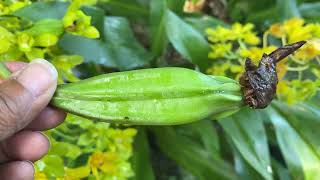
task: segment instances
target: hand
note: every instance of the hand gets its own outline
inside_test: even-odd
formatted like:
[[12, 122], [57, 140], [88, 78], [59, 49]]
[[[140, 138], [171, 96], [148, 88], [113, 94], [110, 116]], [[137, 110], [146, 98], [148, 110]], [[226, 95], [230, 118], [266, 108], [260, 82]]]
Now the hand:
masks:
[[6, 63], [8, 69], [13, 72], [12, 76], [6, 80], [0, 80], [0, 171], [1, 179], [10, 180], [29, 180], [33, 179], [34, 173], [34, 169], [31, 162], [38, 160], [48, 152], [50, 144], [46, 136], [40, 132], [57, 126], [65, 119], [65, 113], [51, 107], [47, 107], [50, 100], [53, 95], [57, 85], [57, 72], [53, 66], [48, 62], [44, 60], [35, 60], [29, 64], [16, 62]]

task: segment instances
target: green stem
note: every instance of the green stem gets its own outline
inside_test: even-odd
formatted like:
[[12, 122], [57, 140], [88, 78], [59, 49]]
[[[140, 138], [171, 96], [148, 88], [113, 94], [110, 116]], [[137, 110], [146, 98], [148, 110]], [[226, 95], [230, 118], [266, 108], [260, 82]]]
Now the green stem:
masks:
[[288, 71], [299, 71], [297, 72], [302, 71], [303, 71], [309, 68], [309, 67], [307, 64], [306, 66], [294, 67], [288, 67]]
[[318, 56], [317, 55], [316, 60], [319, 64], [320, 66], [320, 57]]
[[296, 63], [300, 65], [305, 65], [308, 64], [298, 59], [291, 55], [290, 58]]
[[268, 37], [269, 33], [267, 30], [263, 35], [263, 48], [267, 47], [268, 43]]
[[11, 73], [8, 69], [3, 62], [0, 62], [0, 78], [6, 79], [7, 78], [11, 75]]
[[247, 45], [246, 47], [245, 43], [243, 43], [239, 38], [237, 41], [241, 48], [243, 49], [247, 49]]
[[283, 46], [287, 44], [286, 37], [287, 36], [282, 36], [281, 38], [282, 44]]

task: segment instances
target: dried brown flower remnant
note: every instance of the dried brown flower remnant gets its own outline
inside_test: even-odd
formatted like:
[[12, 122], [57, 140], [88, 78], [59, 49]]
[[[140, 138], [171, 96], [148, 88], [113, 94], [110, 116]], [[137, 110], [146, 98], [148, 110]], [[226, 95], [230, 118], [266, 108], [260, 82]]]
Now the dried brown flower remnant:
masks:
[[245, 103], [253, 108], [260, 109], [267, 107], [275, 96], [277, 87], [278, 79], [276, 71], [276, 64], [281, 60], [291, 54], [307, 42], [301, 41], [299, 42], [285, 46], [279, 48], [268, 55], [264, 54], [258, 66], [258, 67], [252, 63], [251, 59], [247, 57], [245, 64], [245, 72], [241, 75], [240, 80], [241, 85]]

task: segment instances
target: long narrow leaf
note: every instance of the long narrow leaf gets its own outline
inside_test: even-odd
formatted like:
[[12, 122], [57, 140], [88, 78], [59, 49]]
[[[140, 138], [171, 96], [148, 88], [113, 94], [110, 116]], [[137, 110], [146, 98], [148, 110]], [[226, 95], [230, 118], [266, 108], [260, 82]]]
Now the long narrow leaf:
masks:
[[153, 128], [152, 130], [156, 137], [157, 143], [161, 150], [172, 159], [199, 179], [204, 180], [213, 179], [217, 179], [221, 180], [226, 179], [236, 179], [235, 173], [229, 164], [228, 164], [222, 160], [218, 160], [211, 158], [209, 153], [205, 149], [194, 143], [189, 139], [176, 133], [173, 127], [162, 127], [160, 128]]
[[138, 128], [138, 133], [136, 137], [135, 138], [134, 146], [134, 150], [131, 162], [134, 170], [135, 175], [134, 176], [131, 180], [154, 180], [155, 178], [152, 168], [150, 158], [150, 152], [149, 148], [148, 141], [144, 128]]
[[170, 41], [178, 52], [184, 56], [184, 57], [200, 67], [200, 69], [204, 70], [208, 67], [209, 63], [208, 54], [210, 50], [209, 43], [205, 40], [204, 36], [195, 29], [190, 25], [185, 22], [178, 16], [170, 10], [166, 10], [166, 20], [165, 18], [166, 25], [166, 32], [168, 37]]
[[[306, 109], [302, 108], [298, 106], [291, 108], [283, 104], [278, 103], [274, 103], [273, 107], [268, 108], [268, 115], [272, 123], [275, 128], [277, 139], [281, 150], [285, 160], [289, 168], [291, 175], [297, 179], [304, 179], [311, 180], [320, 178], [320, 170], [319, 137], [319, 130], [320, 125], [319, 116], [317, 117], [315, 114], [311, 115], [311, 112]], [[296, 117], [296, 115], [300, 114], [300, 118]]]
[[236, 147], [247, 162], [266, 179], [272, 179], [271, 167], [270, 158], [267, 141], [266, 134], [263, 124], [263, 122], [258, 111], [254, 111], [251, 109], [244, 109], [232, 116], [221, 120], [218, 122], [221, 124], [225, 131], [231, 138]]
[[165, 11], [167, 7], [166, 2], [165, 0], [151, 0], [150, 3], [150, 14], [149, 19], [150, 17], [151, 37], [152, 41], [151, 42], [151, 52], [156, 56], [160, 56], [166, 45], [167, 45], [168, 41], [165, 31]]

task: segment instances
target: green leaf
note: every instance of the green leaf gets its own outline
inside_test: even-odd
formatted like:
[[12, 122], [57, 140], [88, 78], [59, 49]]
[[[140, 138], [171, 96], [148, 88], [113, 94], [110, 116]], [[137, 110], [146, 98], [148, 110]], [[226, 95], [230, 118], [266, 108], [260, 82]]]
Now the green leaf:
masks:
[[64, 79], [65, 80], [70, 82], [74, 82], [79, 80], [74, 74], [72, 71], [73, 68], [83, 62], [83, 58], [81, 56], [77, 55], [61, 55], [59, 56], [55, 56], [52, 60], [52, 64], [54, 64], [58, 71], [59, 77], [58, 76], [59, 83], [62, 83]]
[[209, 65], [208, 52], [209, 54], [210, 49], [209, 45], [203, 35], [196, 30], [190, 25], [185, 22], [179, 17], [170, 10], [166, 10], [166, 32], [168, 37], [170, 41], [178, 52], [184, 56], [184, 57], [200, 67], [200, 69], [204, 71]]
[[239, 152], [239, 151], [234, 148], [236, 147], [233, 147], [234, 163], [235, 169], [238, 175], [240, 180], [260, 180], [264, 178], [249, 164], [248, 163]]
[[168, 40], [165, 31], [165, 18], [166, 2], [165, 0], [161, 1], [157, 0], [151, 0], [150, 3], [150, 18], [151, 38], [151, 52], [156, 56], [160, 56], [165, 48], [168, 42]]
[[320, 144], [319, 140], [320, 134], [318, 127], [320, 127], [320, 116], [319, 116], [306, 108], [296, 105], [298, 106], [289, 107], [286, 105], [278, 102], [274, 102], [272, 107], [268, 108], [267, 112], [270, 120], [275, 128], [277, 139], [281, 150], [292, 177], [295, 177], [295, 179], [319, 179], [320, 177], [319, 170], [320, 172]]
[[272, 164], [274, 171], [275, 177], [280, 180], [291, 180], [291, 179], [288, 169], [281, 164], [281, 163], [274, 159], [272, 159]]
[[82, 37], [66, 34], [61, 38], [59, 42], [59, 46], [65, 51], [70, 54], [76, 54], [80, 55], [84, 57], [86, 62], [94, 62], [98, 64], [113, 68], [117, 68], [123, 70], [131, 69], [147, 65], [152, 59], [151, 54], [147, 52], [135, 38], [130, 28], [129, 22], [125, 18], [119, 17], [106, 17], [104, 20], [104, 29], [103, 36], [100, 40], [90, 39]]
[[64, 142], [56, 142], [52, 143], [52, 148], [50, 152], [51, 155], [57, 155], [61, 157], [67, 157], [73, 159], [77, 158], [81, 153], [81, 151], [79, 147], [73, 144], [68, 143]]
[[136, 0], [107, 0], [109, 1], [105, 1], [100, 4], [100, 7], [104, 8], [105, 10], [109, 12], [114, 16], [125, 16], [131, 18], [145, 18], [149, 15], [149, 11], [148, 6], [147, 6], [143, 3], [140, 2]]
[[95, 139], [88, 133], [84, 133], [86, 134], [81, 134], [77, 142], [77, 145], [86, 146], [90, 145], [95, 142]]
[[33, 21], [37, 21], [45, 19], [62, 19], [67, 10], [69, 3], [53, 1], [49, 2], [36, 2], [24, 7], [25, 8], [20, 9], [13, 13], [13, 15], [15, 15], [19, 17], [28, 19]]
[[167, 7], [172, 11], [177, 14], [182, 15], [183, 13], [183, 7], [185, 3], [185, 0], [166, 0], [167, 2]]
[[[48, 19], [57, 19], [61, 20], [64, 16], [68, 8], [69, 4], [70, 3], [53, 1], [51, 2], [36, 2], [17, 11], [12, 14], [14, 15], [23, 18], [25, 18], [35, 22]], [[92, 25], [96, 27], [99, 31], [103, 32], [104, 18], [104, 12], [102, 9], [95, 7], [91, 7], [85, 6], [81, 8], [84, 12], [86, 14], [90, 16], [91, 16], [91, 21]]]
[[277, 0], [278, 16], [282, 20], [291, 19], [289, 18], [297, 17], [301, 17], [297, 4], [296, 0]]
[[101, 9], [96, 7], [90, 6], [85, 6], [81, 8], [85, 14], [91, 17], [91, 24], [96, 27], [99, 31], [99, 32], [103, 32], [104, 30], [104, 16], [105, 12]]
[[205, 36], [205, 30], [208, 28], [215, 28], [216, 26], [220, 26], [224, 27], [229, 26], [222, 21], [214, 17], [210, 16], [201, 16], [199, 17], [187, 17], [186, 16], [185, 21], [191, 25], [202, 34]]
[[[228, 13], [234, 22], [248, 22], [249, 17], [254, 16], [259, 13], [263, 11], [267, 11], [272, 8], [275, 7], [275, 0], [269, 1], [271, 0], [259, 0], [259, 2], [258, 4], [256, 0], [230, 0], [230, 2], [228, 2]], [[265, 19], [261, 19], [261, 21], [257, 23], [265, 23], [263, 22], [270, 20], [267, 18]]]
[[25, 30], [24, 32], [26, 32], [32, 35], [33, 36], [35, 36], [46, 33], [52, 34], [58, 36], [62, 34], [64, 30], [64, 28], [61, 20], [51, 19], [46, 19], [38, 21], [34, 24], [33, 25], [30, 29]]
[[150, 157], [150, 153], [148, 141], [144, 128], [138, 128], [138, 133], [135, 138], [133, 155], [131, 161], [132, 166], [135, 173], [135, 176], [130, 180], [144, 180], [142, 179], [149, 180], [155, 180], [155, 178], [152, 167]]
[[43, 161], [45, 165], [43, 171], [46, 175], [49, 175], [49, 177], [60, 177], [64, 176], [64, 164], [62, 158], [56, 155], [47, 155], [41, 160]]
[[220, 120], [219, 122], [222, 126], [224, 130], [227, 134], [232, 140], [238, 150], [246, 161], [257, 171], [266, 179], [272, 179], [272, 171], [270, 162], [270, 158], [267, 141], [266, 134], [261, 116], [258, 111], [254, 111], [248, 108], [244, 108], [233, 116]]
[[152, 128], [152, 130], [155, 135], [157, 144], [160, 148], [162, 152], [175, 161], [184, 168], [189, 171], [200, 180], [215, 179], [236, 179], [235, 173], [229, 164], [220, 159], [215, 159], [211, 158], [209, 152], [203, 148], [197, 143], [192, 142], [189, 138], [182, 136], [175, 132], [174, 128], [170, 127], [162, 127], [160, 128]]
[[216, 130], [213, 125], [212, 121], [210, 120], [204, 120], [196, 122], [185, 125], [177, 126], [176, 128], [180, 134], [184, 134], [185, 135], [189, 138], [196, 138], [195, 141], [202, 142], [202, 143], [204, 147], [209, 153], [212, 158], [217, 158], [217, 159], [221, 158], [220, 148], [219, 141], [219, 137]]
[[299, 8], [301, 15], [305, 18], [319, 18], [320, 16], [320, 2], [315, 2], [313, 3], [304, 3], [299, 6]]

